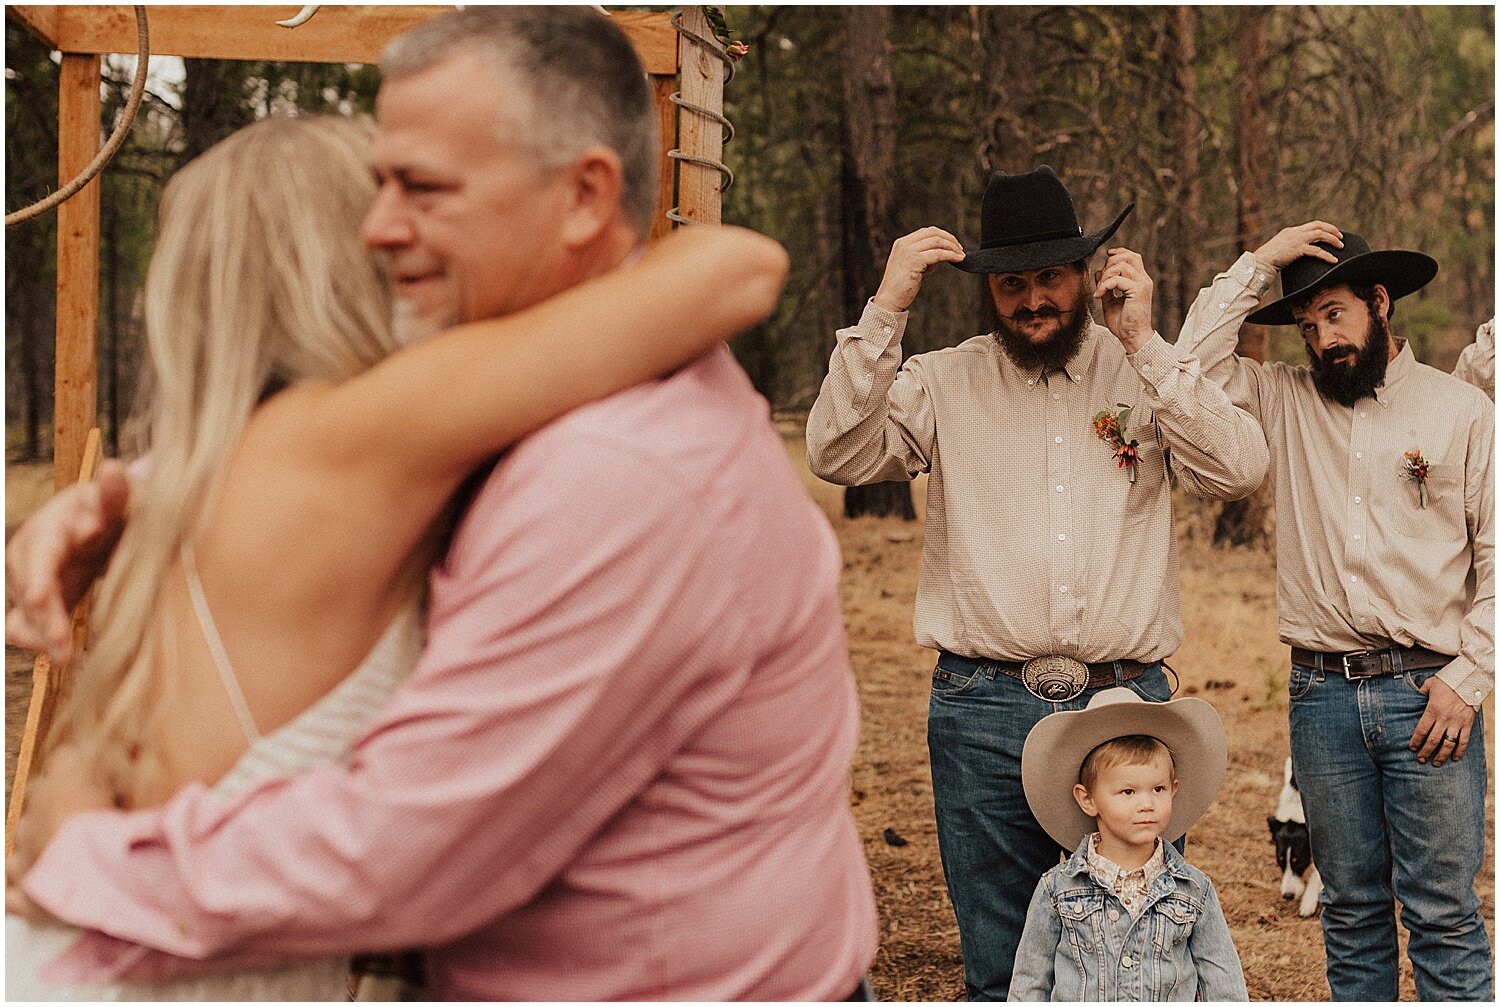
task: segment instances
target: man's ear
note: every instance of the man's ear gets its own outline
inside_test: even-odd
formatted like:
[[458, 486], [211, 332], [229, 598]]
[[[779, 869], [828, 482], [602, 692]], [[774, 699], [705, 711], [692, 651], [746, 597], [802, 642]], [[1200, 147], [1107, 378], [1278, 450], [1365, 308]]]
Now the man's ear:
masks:
[[565, 245], [575, 248], [587, 245], [596, 239], [620, 212], [623, 187], [623, 166], [618, 154], [604, 145], [594, 145], [587, 148], [565, 169], [566, 197], [561, 238]]
[[1386, 322], [1390, 320], [1390, 310], [1392, 302], [1387, 289], [1384, 285], [1376, 283], [1373, 288], [1373, 295], [1377, 312]]
[[1072, 792], [1075, 800], [1086, 816], [1093, 818], [1097, 817], [1097, 807], [1086, 788], [1080, 783], [1075, 785]]

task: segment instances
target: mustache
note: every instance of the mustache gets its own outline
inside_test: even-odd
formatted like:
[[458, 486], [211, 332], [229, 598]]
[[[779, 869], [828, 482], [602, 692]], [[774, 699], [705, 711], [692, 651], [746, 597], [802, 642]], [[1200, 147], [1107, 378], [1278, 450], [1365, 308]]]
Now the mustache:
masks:
[[1325, 351], [1321, 356], [1321, 360], [1325, 363], [1333, 363], [1348, 358], [1356, 357], [1358, 352], [1355, 347], [1345, 344], [1338, 344]]
[[1038, 318], [1054, 318], [1059, 319], [1077, 314], [1079, 309], [1063, 311], [1054, 307], [1044, 307], [1035, 311], [1025, 308], [1020, 308], [1010, 315], [998, 315], [1007, 321], [1013, 323], [1023, 323]]

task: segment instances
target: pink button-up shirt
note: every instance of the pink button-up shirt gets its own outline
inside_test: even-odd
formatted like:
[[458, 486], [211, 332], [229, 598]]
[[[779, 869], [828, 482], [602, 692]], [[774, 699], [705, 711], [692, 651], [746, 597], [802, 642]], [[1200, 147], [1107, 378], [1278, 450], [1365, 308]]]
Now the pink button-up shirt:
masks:
[[425, 946], [430, 994], [439, 999], [831, 1000], [851, 992], [873, 956], [877, 936], [871, 884], [847, 803], [847, 775], [859, 723], [837, 592], [840, 560], [833, 534], [800, 485], [760, 400], [725, 348], [668, 378], [572, 413], [517, 446], [489, 477], [432, 580], [428, 648], [410, 680], [355, 748], [353, 764], [264, 785], [222, 810], [192, 786], [160, 809], [83, 814], [63, 828], [24, 882], [37, 903], [90, 931], [48, 969], [47, 978], [74, 982], [143, 979], [212, 967], [243, 967], [291, 956]]

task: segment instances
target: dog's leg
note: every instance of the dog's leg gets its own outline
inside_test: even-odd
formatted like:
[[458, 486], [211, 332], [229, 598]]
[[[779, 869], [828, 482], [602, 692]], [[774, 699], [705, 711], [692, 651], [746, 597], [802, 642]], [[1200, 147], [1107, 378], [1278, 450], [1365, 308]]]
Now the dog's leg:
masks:
[[1306, 886], [1298, 910], [1298, 915], [1302, 917], [1310, 917], [1317, 912], [1319, 904], [1319, 897], [1323, 888], [1320, 875], [1315, 865], [1310, 870]]

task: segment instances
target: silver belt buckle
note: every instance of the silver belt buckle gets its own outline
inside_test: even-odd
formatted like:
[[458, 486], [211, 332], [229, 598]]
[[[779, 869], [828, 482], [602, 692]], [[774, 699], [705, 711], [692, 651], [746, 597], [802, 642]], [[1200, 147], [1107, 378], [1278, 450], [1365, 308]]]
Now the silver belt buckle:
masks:
[[1086, 665], [1075, 659], [1060, 655], [1048, 655], [1027, 660], [1021, 668], [1021, 678], [1028, 691], [1040, 700], [1057, 703], [1070, 701], [1082, 693], [1088, 686], [1089, 671]]

